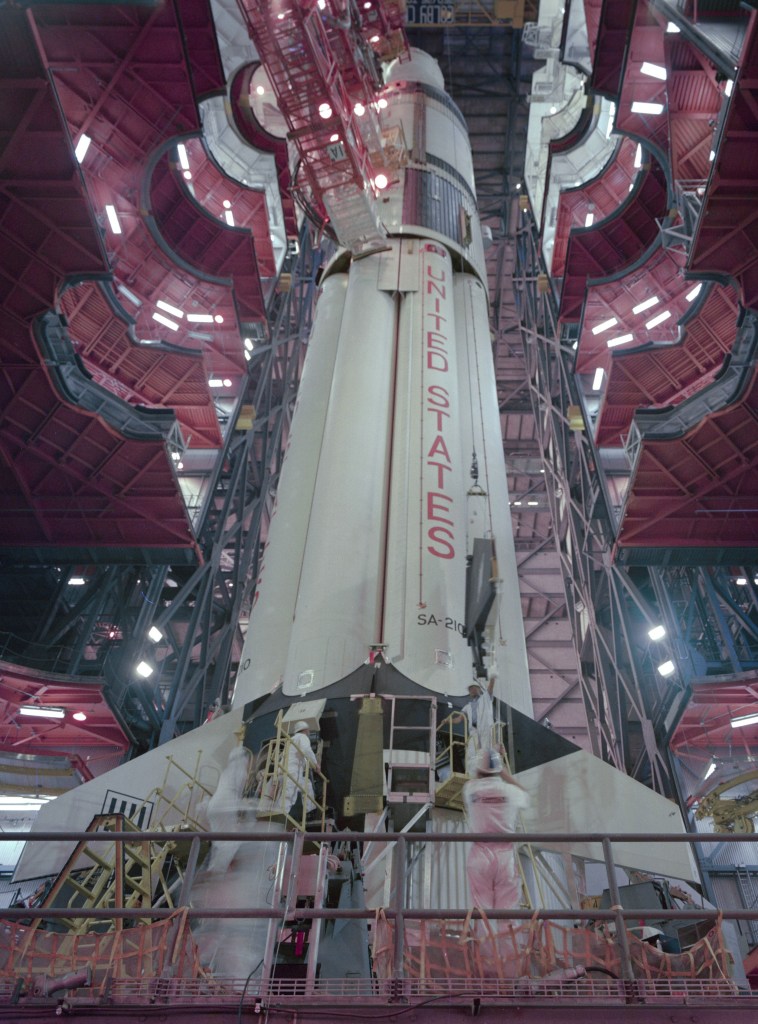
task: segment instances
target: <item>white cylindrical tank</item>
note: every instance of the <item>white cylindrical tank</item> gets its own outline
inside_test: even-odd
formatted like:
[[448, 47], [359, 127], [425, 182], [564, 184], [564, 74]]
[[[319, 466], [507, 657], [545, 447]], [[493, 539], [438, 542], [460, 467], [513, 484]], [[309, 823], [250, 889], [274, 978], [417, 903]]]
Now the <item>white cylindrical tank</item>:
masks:
[[[372, 646], [382, 644], [390, 661], [413, 681], [440, 694], [463, 695], [471, 679], [473, 658], [465, 635], [466, 561], [473, 536], [494, 537], [502, 580], [487, 639], [502, 679], [497, 693], [526, 713], [532, 712], [487, 312], [486, 273], [474, 188], [473, 163], [465, 122], [445, 91], [440, 68], [430, 56], [414, 51], [412, 61], [395, 63], [388, 74], [382, 122], [402, 156], [388, 174], [390, 182], [380, 206], [389, 237], [385, 248], [351, 260], [345, 285], [343, 253], [327, 271], [294, 423], [235, 697], [235, 704], [264, 695], [282, 678], [285, 695], [302, 698], [344, 677], [368, 659]], [[476, 450], [484, 496], [469, 499], [471, 454]]]
[[294, 696], [323, 687], [344, 676], [364, 661], [379, 627], [379, 611], [383, 581], [383, 551], [386, 520], [386, 500], [391, 444], [391, 422], [395, 324], [395, 303], [391, 294], [378, 288], [382, 260], [372, 256], [352, 263], [337, 348], [337, 357], [330, 385], [326, 420], [321, 440], [317, 479], [311, 492], [304, 487], [299, 500], [310, 505], [307, 539], [301, 568], [284, 681], [284, 691]]
[[315, 488], [324, 431], [347, 290], [348, 276], [342, 272], [327, 278], [323, 285], [315, 316], [275, 502], [254, 596], [251, 618], [241, 657], [233, 698], [233, 706], [240, 706], [272, 690], [283, 678], [289, 648], [300, 574], [311, 511], [310, 496]]
[[414, 242], [412, 259], [417, 263], [416, 275], [405, 274], [418, 288], [403, 295], [396, 381], [387, 565], [384, 639], [391, 662], [414, 681], [442, 693], [463, 691], [471, 675], [471, 660], [464, 634], [466, 543], [465, 539], [466, 483], [461, 437], [459, 388], [466, 387], [465, 367], [459, 365], [457, 354], [452, 261], [448, 252], [436, 242]]

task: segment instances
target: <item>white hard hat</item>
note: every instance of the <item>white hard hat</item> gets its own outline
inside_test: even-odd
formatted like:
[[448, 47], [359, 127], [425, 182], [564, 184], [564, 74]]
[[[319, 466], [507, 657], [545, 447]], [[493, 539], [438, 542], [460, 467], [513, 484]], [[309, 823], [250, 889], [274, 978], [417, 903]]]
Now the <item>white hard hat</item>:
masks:
[[502, 759], [498, 751], [491, 749], [485, 749], [480, 752], [477, 763], [477, 771], [482, 774], [493, 774], [491, 775], [501, 774], [503, 770], [503, 764]]
[[294, 725], [292, 729], [292, 733], [296, 733], [302, 731], [306, 731], [310, 732], [310, 727], [307, 721], [303, 720], [298, 720]]

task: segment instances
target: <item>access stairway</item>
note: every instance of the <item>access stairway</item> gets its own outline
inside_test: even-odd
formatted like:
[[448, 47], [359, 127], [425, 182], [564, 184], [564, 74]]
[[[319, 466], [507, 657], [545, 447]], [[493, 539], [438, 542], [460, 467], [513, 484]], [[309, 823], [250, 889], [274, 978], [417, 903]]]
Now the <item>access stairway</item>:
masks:
[[304, 4], [291, 0], [272, 5], [266, 0], [239, 0], [250, 33], [273, 88], [281, 112], [289, 128], [289, 139], [300, 157], [300, 181], [293, 173], [294, 189], [304, 206], [330, 225], [339, 243], [354, 251], [384, 245], [385, 233], [379, 221], [375, 179], [378, 169], [383, 166], [381, 133], [375, 99], [381, 84], [377, 61], [408, 53], [403, 28], [404, 4], [390, 0], [363, 4], [326, 0]]

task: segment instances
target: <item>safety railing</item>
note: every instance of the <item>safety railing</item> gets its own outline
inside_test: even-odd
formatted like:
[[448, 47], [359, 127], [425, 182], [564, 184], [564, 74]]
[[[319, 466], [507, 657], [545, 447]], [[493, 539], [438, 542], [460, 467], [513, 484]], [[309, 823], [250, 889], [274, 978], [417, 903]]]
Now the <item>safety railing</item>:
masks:
[[[618, 885], [613, 844], [685, 844], [691, 847], [707, 843], [758, 842], [758, 835], [669, 833], [621, 834], [583, 833], [577, 834], [519, 833], [518, 843], [570, 849], [581, 844], [599, 844], [605, 866], [610, 907], [470, 908], [428, 909], [408, 906], [405, 894], [410, 847], [419, 844], [513, 841], [514, 837], [488, 834], [339, 832], [309, 833], [305, 844], [302, 832], [231, 833], [183, 833], [183, 841], [191, 840], [178, 907], [99, 907], [18, 907], [3, 909], [0, 941], [7, 944], [0, 957], [0, 1003], [7, 997], [17, 1000], [36, 983], [39, 995], [47, 996], [75, 975], [75, 1000], [140, 1002], [182, 997], [199, 1000], [243, 998], [260, 1003], [273, 998], [297, 1000], [419, 1000], [433, 994], [458, 999], [481, 997], [508, 1002], [549, 995], [551, 999], [647, 1002], [687, 997], [687, 1001], [745, 1000], [751, 997], [735, 985], [726, 968], [725, 947], [712, 937], [714, 970], [707, 976], [649, 976], [639, 956], [640, 939], [632, 931], [647, 922], [708, 922], [718, 934], [721, 921], [758, 921], [757, 909], [624, 907]], [[389, 906], [377, 908], [306, 905], [272, 906], [193, 907], [191, 903], [200, 847], [207, 842], [278, 843], [290, 861], [292, 878], [299, 875], [304, 857], [312, 855], [313, 845], [394, 843], [392, 900]], [[372, 925], [374, 943], [384, 927], [383, 971], [363, 978], [312, 976], [305, 978], [274, 976], [245, 981], [237, 978], [216, 978], [199, 964], [188, 925], [205, 920], [263, 920], [281, 924], [294, 917], [315, 927], [319, 922], [361, 920]], [[490, 976], [433, 977], [429, 971], [408, 972], [420, 936], [433, 924], [469, 943], [475, 933], [504, 934], [511, 943], [520, 923], [533, 936], [542, 924], [556, 927], [564, 923], [569, 936], [581, 928], [604, 929], [603, 942], [614, 945], [618, 974], [605, 970], [602, 977], [589, 971], [572, 974], [569, 963], [540, 977], [496, 971]], [[91, 940], [100, 942], [107, 964], [93, 964], [94, 946], [83, 950], [79, 961], [69, 941], [66, 946], [67, 975], [60, 978], [40, 973], [45, 960], [28, 946], [29, 965], [13, 957], [20, 946], [14, 928], [41, 920], [36, 933], [61, 939], [60, 925], [75, 918], [91, 921]], [[150, 952], [154, 975], [143, 967], [129, 976], [115, 977], [108, 969], [118, 957], [106, 940], [108, 925], [148, 920], [163, 927], [161, 948]], [[108, 843], [176, 843], [176, 832], [108, 832]], [[38, 843], [94, 841], [92, 833], [7, 833], [7, 839]], [[134, 935], [141, 930], [138, 926], [119, 928], [120, 940], [140, 949], [147, 944]], [[79, 929], [78, 941], [89, 938]]]
[[[302, 772], [291, 770], [290, 751], [292, 747], [292, 739], [279, 722], [277, 728], [277, 737], [269, 741], [264, 748], [260, 776], [256, 781], [256, 794], [260, 800], [257, 817], [278, 820], [302, 832], [308, 827], [326, 828], [328, 779], [319, 768], [315, 768], [305, 761], [302, 766]], [[293, 814], [299, 802], [301, 808]]]

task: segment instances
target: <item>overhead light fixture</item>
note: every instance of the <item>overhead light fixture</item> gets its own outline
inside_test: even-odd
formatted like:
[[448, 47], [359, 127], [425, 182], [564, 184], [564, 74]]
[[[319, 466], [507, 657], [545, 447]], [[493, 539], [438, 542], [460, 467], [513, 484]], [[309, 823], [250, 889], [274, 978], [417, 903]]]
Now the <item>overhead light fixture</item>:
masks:
[[677, 24], [672, 21], [667, 21], [666, 32], [670, 34], [676, 33], [680, 33], [682, 31]]
[[177, 144], [177, 151], [180, 167], [185, 171], [189, 170], [190, 166], [186, 146], [182, 143]]
[[328, 103], [324, 102], [318, 106], [318, 112], [321, 118], [325, 120], [331, 118], [332, 114], [332, 108]]
[[607, 340], [607, 347], [610, 348], [616, 347], [627, 343], [633, 340], [633, 333], [628, 333], [617, 337]]
[[513, 502], [513, 505], [518, 507], [522, 505], [522, 502], [519, 500], [517, 500]]
[[142, 305], [142, 301], [131, 291], [124, 285], [119, 282], [116, 286], [117, 290], [126, 298], [136, 306], [139, 307]]
[[704, 778], [706, 780], [710, 778], [716, 770], [717, 766], [715, 761], [711, 760], [710, 764], [705, 773]]
[[734, 83], [734, 79], [727, 79], [725, 83], [724, 90], [724, 95], [727, 97], [731, 96], [733, 89]]
[[163, 300], [157, 300], [156, 306], [166, 312], [178, 318], [183, 318], [184, 314], [182, 310], [170, 304]]
[[79, 722], [83, 722], [87, 720], [87, 716], [84, 712], [80, 711], [75, 711], [72, 716], [73, 719]]
[[631, 112], [641, 114], [660, 115], [663, 111], [665, 106], [661, 103], [638, 101], [634, 101], [631, 105]]
[[105, 210], [111, 229], [114, 234], [122, 234], [122, 229], [116, 211], [115, 206], [111, 205], [106, 205]]
[[223, 316], [219, 314], [215, 314], [213, 318], [215, 323], [220, 324], [224, 323], [224, 318]]
[[231, 209], [227, 209], [224, 213], [225, 221], [229, 226], [234, 227], [235, 223], [233, 212]]
[[244, 338], [244, 343], [245, 349], [249, 352], [253, 352], [254, 344], [252, 338]]
[[648, 635], [651, 640], [657, 641], [663, 638], [666, 634], [666, 628], [660, 624], [653, 627], [648, 631]]
[[383, 97], [378, 100], [377, 106], [378, 104], [379, 109], [386, 109], [388, 105], [388, 101], [384, 98]]
[[136, 674], [146, 679], [153, 674], [154, 669], [150, 664], [143, 660], [142, 659], [135, 667]]
[[31, 717], [36, 717], [52, 719], [63, 719], [66, 713], [65, 709], [61, 707], [38, 705], [21, 705], [19, 708], [19, 713], [24, 716]]
[[646, 61], [644, 61], [641, 66], [640, 70], [642, 74], [664, 81], [667, 79], [667, 71], [665, 67]]
[[378, 190], [382, 190], [386, 188], [388, 184], [388, 180], [387, 176], [382, 173], [376, 175], [375, 181], [375, 185]]
[[354, 112], [357, 117], [362, 117], [365, 113], [365, 107], [362, 103], [358, 102], [354, 106]]
[[753, 713], [743, 716], [739, 716], [732, 719], [730, 724], [734, 728], [740, 728], [749, 726], [758, 723], [758, 713]]
[[715, 151], [711, 149], [709, 153], [709, 162], [713, 162], [715, 158]]
[[208, 314], [187, 314], [187, 318], [188, 322], [197, 323], [212, 323], [214, 319], [212, 315]]
[[38, 811], [49, 802], [50, 798], [45, 796], [33, 798], [23, 797], [8, 797], [4, 796], [0, 798], [0, 811], [7, 812], [11, 812]]
[[179, 328], [178, 324], [159, 313], [152, 313], [152, 319], [160, 323], [173, 331], [177, 331]]
[[258, 85], [257, 87], [256, 85], [256, 94], [259, 96], [263, 96], [265, 93], [265, 89], [262, 85]]
[[80, 586], [85, 585], [87, 581], [84, 577], [80, 576], [73, 576], [68, 579], [68, 585], [75, 586]]
[[533, 500], [531, 500], [527, 502], [528, 506], [538, 506], [540, 502]]
[[592, 328], [593, 335], [597, 335], [609, 329], [617, 324], [619, 320], [615, 317], [609, 318], [611, 319], [606, 320]]
[[654, 296], [647, 299], [633, 307], [632, 313], [636, 315], [650, 308], [659, 302], [659, 297]]
[[584, 224], [585, 227], [593, 226], [592, 225], [594, 222], [594, 213], [590, 211], [586, 214]]
[[635, 151], [634, 166], [635, 169], [639, 169], [642, 164], [642, 146], [638, 143]]
[[224, 384], [223, 380], [218, 378], [210, 378], [207, 385], [211, 388], [223, 388]]
[[736, 585], [741, 586], [746, 586], [748, 581], [746, 577], [740, 576], [735, 579]]
[[87, 135], [83, 133], [80, 137], [75, 148], [75, 157], [80, 164], [83, 162], [91, 142], [91, 138]]
[[661, 676], [665, 678], [669, 676], [674, 673], [676, 668], [674, 662], [669, 659], [658, 666], [658, 671]]
[[152, 642], [157, 643], [162, 640], [164, 635], [160, 629], [154, 625], [149, 628], [147, 635]]
[[698, 283], [691, 291], [687, 293], [685, 297], [688, 302], [692, 302], [700, 293], [702, 289], [702, 283]]
[[599, 391], [602, 385], [604, 374], [604, 370], [602, 367], [598, 367], [595, 372], [593, 380], [592, 389], [594, 391]]
[[646, 323], [645, 326], [647, 330], [651, 330], [671, 317], [671, 312], [667, 310], [657, 315]]

